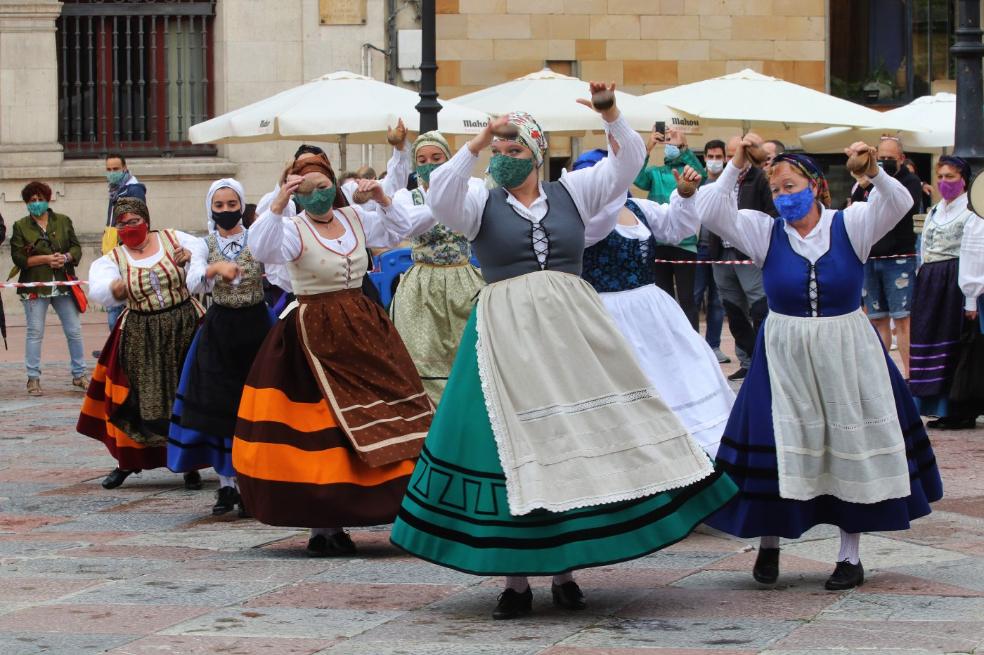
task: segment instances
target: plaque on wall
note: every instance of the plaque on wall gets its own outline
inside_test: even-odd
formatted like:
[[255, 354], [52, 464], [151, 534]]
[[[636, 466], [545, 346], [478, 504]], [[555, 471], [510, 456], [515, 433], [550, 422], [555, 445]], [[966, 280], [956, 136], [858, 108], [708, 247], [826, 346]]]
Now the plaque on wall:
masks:
[[367, 15], [366, 0], [319, 0], [319, 11], [320, 25], [364, 25], [367, 21]]

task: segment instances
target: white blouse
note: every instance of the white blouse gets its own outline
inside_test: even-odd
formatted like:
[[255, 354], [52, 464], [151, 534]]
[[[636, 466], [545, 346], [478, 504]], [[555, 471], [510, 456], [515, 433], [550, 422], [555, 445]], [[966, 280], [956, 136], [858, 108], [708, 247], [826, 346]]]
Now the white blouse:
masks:
[[984, 219], [976, 215], [969, 216], [964, 228], [963, 237], [961, 241], [959, 261], [958, 283], [965, 297], [965, 309], [969, 311], [977, 311], [977, 298], [984, 294]]
[[[769, 247], [775, 218], [756, 210], [738, 209], [735, 189], [740, 170], [730, 161], [717, 181], [701, 186], [696, 195], [698, 216], [704, 225], [743, 252], [748, 254], [758, 267], [763, 266]], [[866, 261], [872, 247], [900, 221], [913, 204], [912, 197], [903, 185], [892, 177], [879, 173], [871, 178], [874, 187], [866, 202], [856, 202], [843, 210], [845, 228], [854, 251], [862, 262]], [[787, 222], [783, 225], [794, 251], [814, 263], [829, 250], [831, 225], [837, 210], [823, 209], [818, 225], [807, 236], [802, 236]]]
[[[432, 210], [427, 204], [421, 205], [414, 204], [413, 192], [404, 188], [400, 190], [393, 196], [392, 201], [395, 204], [399, 204], [405, 208], [409, 214], [412, 226], [410, 231], [405, 238], [415, 238], [431, 230], [437, 223]], [[423, 194], [426, 200], [426, 190], [419, 186], [418, 190]]]
[[[122, 278], [116, 261], [108, 254], [97, 259], [90, 265], [89, 274], [88, 296], [93, 302], [107, 308], [123, 305], [127, 301], [115, 299], [110, 288], [114, 281]], [[181, 231], [174, 231], [180, 246], [191, 253], [191, 259], [185, 266], [187, 288], [193, 295], [205, 292], [204, 276], [207, 265], [207, 249], [203, 240]], [[150, 268], [160, 261], [164, 253], [164, 246], [157, 232], [158, 250], [154, 255], [140, 259], [134, 258], [125, 245], [122, 250], [132, 266], [139, 268]]]

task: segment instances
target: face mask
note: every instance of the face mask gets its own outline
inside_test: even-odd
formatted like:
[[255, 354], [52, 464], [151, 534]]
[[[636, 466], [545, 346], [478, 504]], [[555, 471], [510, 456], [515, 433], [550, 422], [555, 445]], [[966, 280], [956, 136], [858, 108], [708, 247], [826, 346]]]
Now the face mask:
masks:
[[242, 212], [238, 210], [234, 211], [228, 211], [220, 212], [212, 211], [211, 214], [212, 219], [221, 229], [228, 231], [235, 227], [242, 220]]
[[774, 198], [774, 204], [781, 217], [788, 222], [795, 222], [805, 217], [809, 212], [815, 201], [812, 189], [808, 186], [799, 192], [779, 195]]
[[122, 182], [126, 175], [126, 171], [108, 171], [106, 174], [107, 182], [112, 186], [117, 186]]
[[123, 244], [131, 248], [138, 248], [145, 242], [149, 231], [149, 226], [146, 222], [142, 222], [136, 225], [118, 228], [118, 235]]
[[49, 206], [48, 201], [35, 201], [27, 203], [27, 208], [30, 215], [37, 217], [42, 215], [48, 211]]
[[965, 181], [961, 178], [955, 181], [942, 180], [938, 182], [938, 186], [941, 196], [949, 202], [957, 198], [964, 192], [965, 186]]
[[305, 211], [310, 214], [321, 216], [326, 215], [332, 208], [336, 194], [336, 186], [315, 189], [311, 194], [294, 194], [294, 201]]
[[716, 175], [722, 172], [725, 164], [724, 161], [718, 160], [706, 160], [706, 167], [708, 172]]
[[522, 159], [499, 154], [494, 154], [491, 159], [489, 167], [489, 172], [495, 182], [500, 186], [506, 189], [516, 188], [524, 182], [533, 170], [534, 164], [532, 159]]
[[673, 144], [666, 144], [664, 148], [664, 159], [668, 160], [672, 160], [677, 158], [680, 156], [681, 152], [680, 148]]
[[442, 164], [436, 163], [427, 163], [429, 164], [417, 165], [415, 169], [419, 180], [425, 183], [429, 184], [431, 173]]
[[890, 176], [895, 176], [898, 171], [898, 162], [893, 159], [884, 159], [878, 161], [878, 165]]

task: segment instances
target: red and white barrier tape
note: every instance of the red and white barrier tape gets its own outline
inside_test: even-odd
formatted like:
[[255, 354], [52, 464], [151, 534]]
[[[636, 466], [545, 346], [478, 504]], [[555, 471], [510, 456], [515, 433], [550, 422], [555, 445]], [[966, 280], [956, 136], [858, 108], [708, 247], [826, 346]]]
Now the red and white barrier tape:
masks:
[[71, 281], [30, 282], [26, 283], [12, 282], [0, 282], [0, 288], [26, 288], [47, 287], [70, 286], [76, 286], [86, 284], [89, 282], [85, 280], [74, 280]]

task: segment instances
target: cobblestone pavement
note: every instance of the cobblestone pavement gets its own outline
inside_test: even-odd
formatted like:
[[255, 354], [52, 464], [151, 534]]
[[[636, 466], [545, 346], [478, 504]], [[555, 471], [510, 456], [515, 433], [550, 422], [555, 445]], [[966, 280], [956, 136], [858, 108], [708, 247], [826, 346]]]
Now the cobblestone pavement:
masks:
[[[679, 544], [641, 560], [578, 574], [591, 606], [582, 613], [563, 613], [549, 606], [549, 580], [534, 581], [535, 615], [514, 622], [493, 622], [489, 616], [500, 582], [453, 572], [407, 557], [389, 544], [386, 527], [352, 531], [361, 553], [352, 559], [308, 559], [302, 551], [306, 536], [299, 530], [271, 528], [252, 521], [209, 516], [217, 478], [206, 474], [206, 491], [185, 492], [176, 474], [149, 471], [108, 492], [98, 484], [113, 463], [101, 445], [73, 432], [82, 394], [71, 390], [64, 362], [50, 362], [44, 375], [45, 397], [27, 398], [19, 356], [24, 334], [13, 328], [10, 351], [0, 356], [0, 651], [3, 655], [112, 653], [118, 655], [275, 653], [280, 654], [575, 655], [820, 654], [862, 650], [874, 653], [984, 653], [984, 457], [984, 431], [932, 434], [948, 493], [934, 513], [907, 532], [864, 536], [861, 551], [869, 578], [862, 588], [845, 594], [822, 591], [836, 551], [836, 532], [821, 528], [783, 549], [781, 582], [773, 589], [760, 588], [749, 576], [755, 554], [750, 543], [702, 529]], [[64, 339], [52, 324], [45, 350], [63, 359]], [[89, 350], [106, 328], [92, 322], [85, 327]]]

